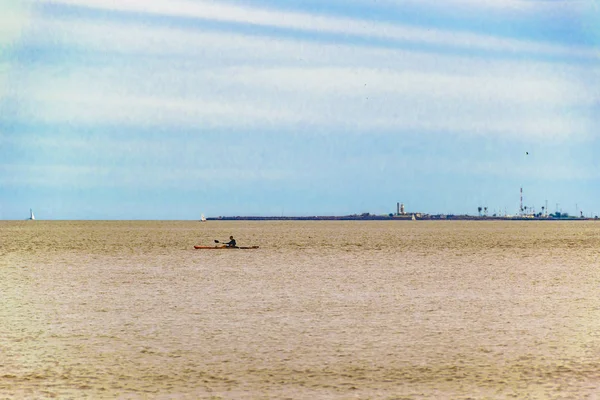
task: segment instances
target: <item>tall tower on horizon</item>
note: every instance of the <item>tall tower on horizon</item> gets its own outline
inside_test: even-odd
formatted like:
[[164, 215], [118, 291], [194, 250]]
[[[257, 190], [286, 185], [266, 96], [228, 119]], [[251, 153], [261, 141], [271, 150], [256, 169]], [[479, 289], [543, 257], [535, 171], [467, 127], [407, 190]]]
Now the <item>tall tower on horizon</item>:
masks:
[[523, 207], [523, 189], [521, 186], [520, 191], [520, 214], [522, 215], [524, 210]]

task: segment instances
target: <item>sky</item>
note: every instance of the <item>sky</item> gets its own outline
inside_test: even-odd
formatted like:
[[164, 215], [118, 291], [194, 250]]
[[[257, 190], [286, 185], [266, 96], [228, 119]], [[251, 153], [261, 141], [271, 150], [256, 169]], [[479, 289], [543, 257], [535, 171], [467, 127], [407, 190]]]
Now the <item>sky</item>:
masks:
[[518, 214], [521, 188], [525, 207], [588, 216], [600, 214], [600, 0], [229, 0], [0, 0], [0, 219], [27, 219], [30, 207], [39, 219], [150, 219], [197, 220], [201, 216], [244, 216], [382, 214], [395, 212], [398, 201], [410, 212], [478, 215], [477, 207], [487, 207], [489, 214]]

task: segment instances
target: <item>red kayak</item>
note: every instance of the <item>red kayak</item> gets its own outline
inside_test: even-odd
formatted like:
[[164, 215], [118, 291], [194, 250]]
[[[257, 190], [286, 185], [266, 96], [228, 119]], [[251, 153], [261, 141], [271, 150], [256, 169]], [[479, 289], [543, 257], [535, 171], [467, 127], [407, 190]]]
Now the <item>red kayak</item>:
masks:
[[197, 249], [257, 249], [260, 247], [258, 246], [252, 246], [246, 247], [242, 246], [238, 247], [218, 246], [203, 246], [195, 245], [194, 248]]

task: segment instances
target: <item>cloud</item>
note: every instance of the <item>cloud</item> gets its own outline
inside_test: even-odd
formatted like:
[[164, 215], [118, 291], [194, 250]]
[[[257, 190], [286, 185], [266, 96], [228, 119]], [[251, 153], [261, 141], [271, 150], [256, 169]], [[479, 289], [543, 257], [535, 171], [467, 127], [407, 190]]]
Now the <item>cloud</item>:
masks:
[[265, 125], [280, 125], [298, 122], [299, 117], [291, 110], [260, 102], [238, 101], [231, 99], [214, 100], [206, 98], [193, 100], [174, 97], [127, 94], [123, 95], [102, 91], [87, 90], [84, 84], [79, 88], [55, 90], [49, 88], [32, 95], [28, 109], [23, 112], [23, 116], [42, 123], [65, 122], [88, 125], [101, 124], [120, 124], [124, 126], [185, 127], [200, 126], [206, 130], [219, 127], [258, 128]]
[[0, 0], [0, 49], [6, 46], [9, 46], [18, 40], [28, 26], [31, 10], [31, 4], [27, 2], [23, 2], [11, 0]]
[[12, 67], [10, 60], [6, 54], [17, 46], [23, 34], [29, 26], [31, 9], [31, 4], [12, 0], [0, 0], [0, 100], [4, 97], [10, 83], [10, 79]]
[[[567, 66], [558, 68], [540, 63], [503, 62], [489, 65], [485, 62], [454, 56], [426, 56], [404, 52], [399, 55], [390, 50], [386, 51], [359, 50], [344, 46], [334, 48], [315, 43], [303, 44], [303, 53], [309, 60], [319, 58], [318, 54], [327, 54], [323, 65], [302, 62], [290, 62], [288, 58], [297, 42], [290, 40], [273, 41], [283, 52], [278, 56], [271, 54], [262, 66], [253, 39], [224, 35], [205, 50], [205, 57], [181, 62], [143, 60], [144, 68], [133, 61], [126, 66], [81, 67], [62, 75], [40, 68], [25, 81], [13, 95], [22, 97], [21, 118], [49, 123], [64, 122], [91, 124], [101, 123], [145, 126], [256, 129], [269, 128], [320, 129], [332, 132], [394, 131], [398, 133], [416, 131], [441, 132], [512, 137], [524, 140], [582, 138], [593, 134], [588, 116], [580, 110], [591, 109], [598, 101], [598, 93], [589, 89], [591, 82], [597, 82], [597, 71]], [[236, 55], [241, 58], [231, 66], [220, 65], [223, 58]], [[388, 61], [386, 68], [377, 67], [373, 53]], [[227, 48], [228, 42], [236, 42], [239, 47]], [[581, 80], [582, 75], [588, 75], [591, 80]], [[244, 65], [245, 56], [253, 60]]]
[[[59, 17], [36, 22], [30, 43], [53, 54], [49, 61], [39, 57], [14, 85], [8, 97], [20, 105], [18, 114], [21, 119], [45, 123], [102, 124], [155, 127], [196, 127], [201, 130], [224, 128], [243, 130], [273, 129], [338, 133], [382, 131], [403, 134], [443, 133], [498, 136], [522, 140], [545, 140], [586, 139], [595, 135], [590, 112], [599, 100], [599, 94], [591, 88], [600, 86], [598, 68], [525, 59], [491, 60], [460, 53], [436, 53], [304, 40], [300, 38], [259, 36], [230, 32], [219, 33], [169, 27]], [[102, 2], [93, 0], [87, 4], [101, 8], [195, 15], [210, 18], [228, 18], [320, 30], [336, 29], [345, 33], [344, 19], [329, 17], [323, 23], [307, 14], [254, 9], [208, 2], [145, 2], [130, 0], [122, 2]], [[384, 24], [368, 22], [375, 32], [386, 32]], [[64, 3], [83, 5], [79, 0], [59, 0]]]
[[586, 0], [582, 1], [578, 0], [447, 0], [443, 2], [432, 0], [378, 0], [375, 5], [371, 0], [345, 0], [344, 4], [360, 4], [372, 6], [399, 8], [413, 6], [424, 6], [428, 8], [464, 10], [468, 9], [471, 11], [492, 10], [496, 12], [507, 13], [513, 13], [517, 12], [522, 13], [557, 11], [561, 11], [580, 12], [592, 8], [598, 8], [594, 0], [590, 1]]
[[562, 164], [554, 162], [545, 162], [527, 166], [510, 164], [503, 161], [490, 161], [484, 162], [471, 160], [463, 162], [448, 159], [437, 163], [437, 168], [459, 175], [476, 175], [483, 176], [493, 179], [512, 178], [521, 180], [555, 182], [561, 181], [568, 182], [596, 180], [600, 178], [600, 172], [589, 168], [572, 163]]
[[599, 55], [586, 47], [571, 46], [560, 46], [532, 41], [504, 38], [495, 36], [438, 29], [430, 27], [425, 28], [339, 16], [328, 16], [311, 13], [245, 6], [212, 1], [158, 0], [153, 1], [131, 0], [53, 0], [54, 3], [87, 7], [96, 9], [153, 14], [249, 25], [284, 29], [300, 32], [354, 36], [362, 38], [381, 39], [457, 48], [503, 52], [521, 52], [533, 54], [555, 56], [579, 56], [597, 59]]
[[580, 11], [585, 9], [592, 3], [589, 1], [567, 0], [452, 0], [447, 2], [447, 6], [464, 6], [509, 11], [517, 10], [520, 11], [553, 11], [569, 9], [570, 11], [576, 10]]
[[[140, 189], [164, 188], [183, 188], [190, 187], [190, 181], [195, 188], [201, 184], [213, 187], [226, 187], [230, 188], [255, 182], [267, 183], [289, 180], [290, 176], [297, 175], [281, 169], [237, 168], [229, 168], [225, 165], [218, 168], [196, 168], [172, 166], [170, 168], [146, 166], [119, 165], [109, 166], [105, 164], [94, 165], [52, 164], [39, 165], [3, 164], [0, 168], [0, 184], [6, 187], [11, 186], [38, 186], [56, 189], [73, 188], [81, 189], [92, 188], [118, 188], [122, 189], [133, 187]], [[225, 175], [228, 179], [224, 180]]]

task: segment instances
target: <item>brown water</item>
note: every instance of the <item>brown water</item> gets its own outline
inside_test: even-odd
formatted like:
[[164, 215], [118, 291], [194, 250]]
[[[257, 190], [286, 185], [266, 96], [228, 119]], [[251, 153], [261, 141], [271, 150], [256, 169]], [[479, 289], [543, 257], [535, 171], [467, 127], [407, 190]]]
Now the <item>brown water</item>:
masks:
[[[0, 223], [0, 398], [247, 399], [455, 399], [459, 398], [596, 399], [600, 389], [600, 223], [580, 222], [96, 222], [21, 221]], [[227, 239], [232, 233], [241, 245], [261, 245], [260, 250], [193, 250], [195, 244], [211, 245], [214, 239]]]

